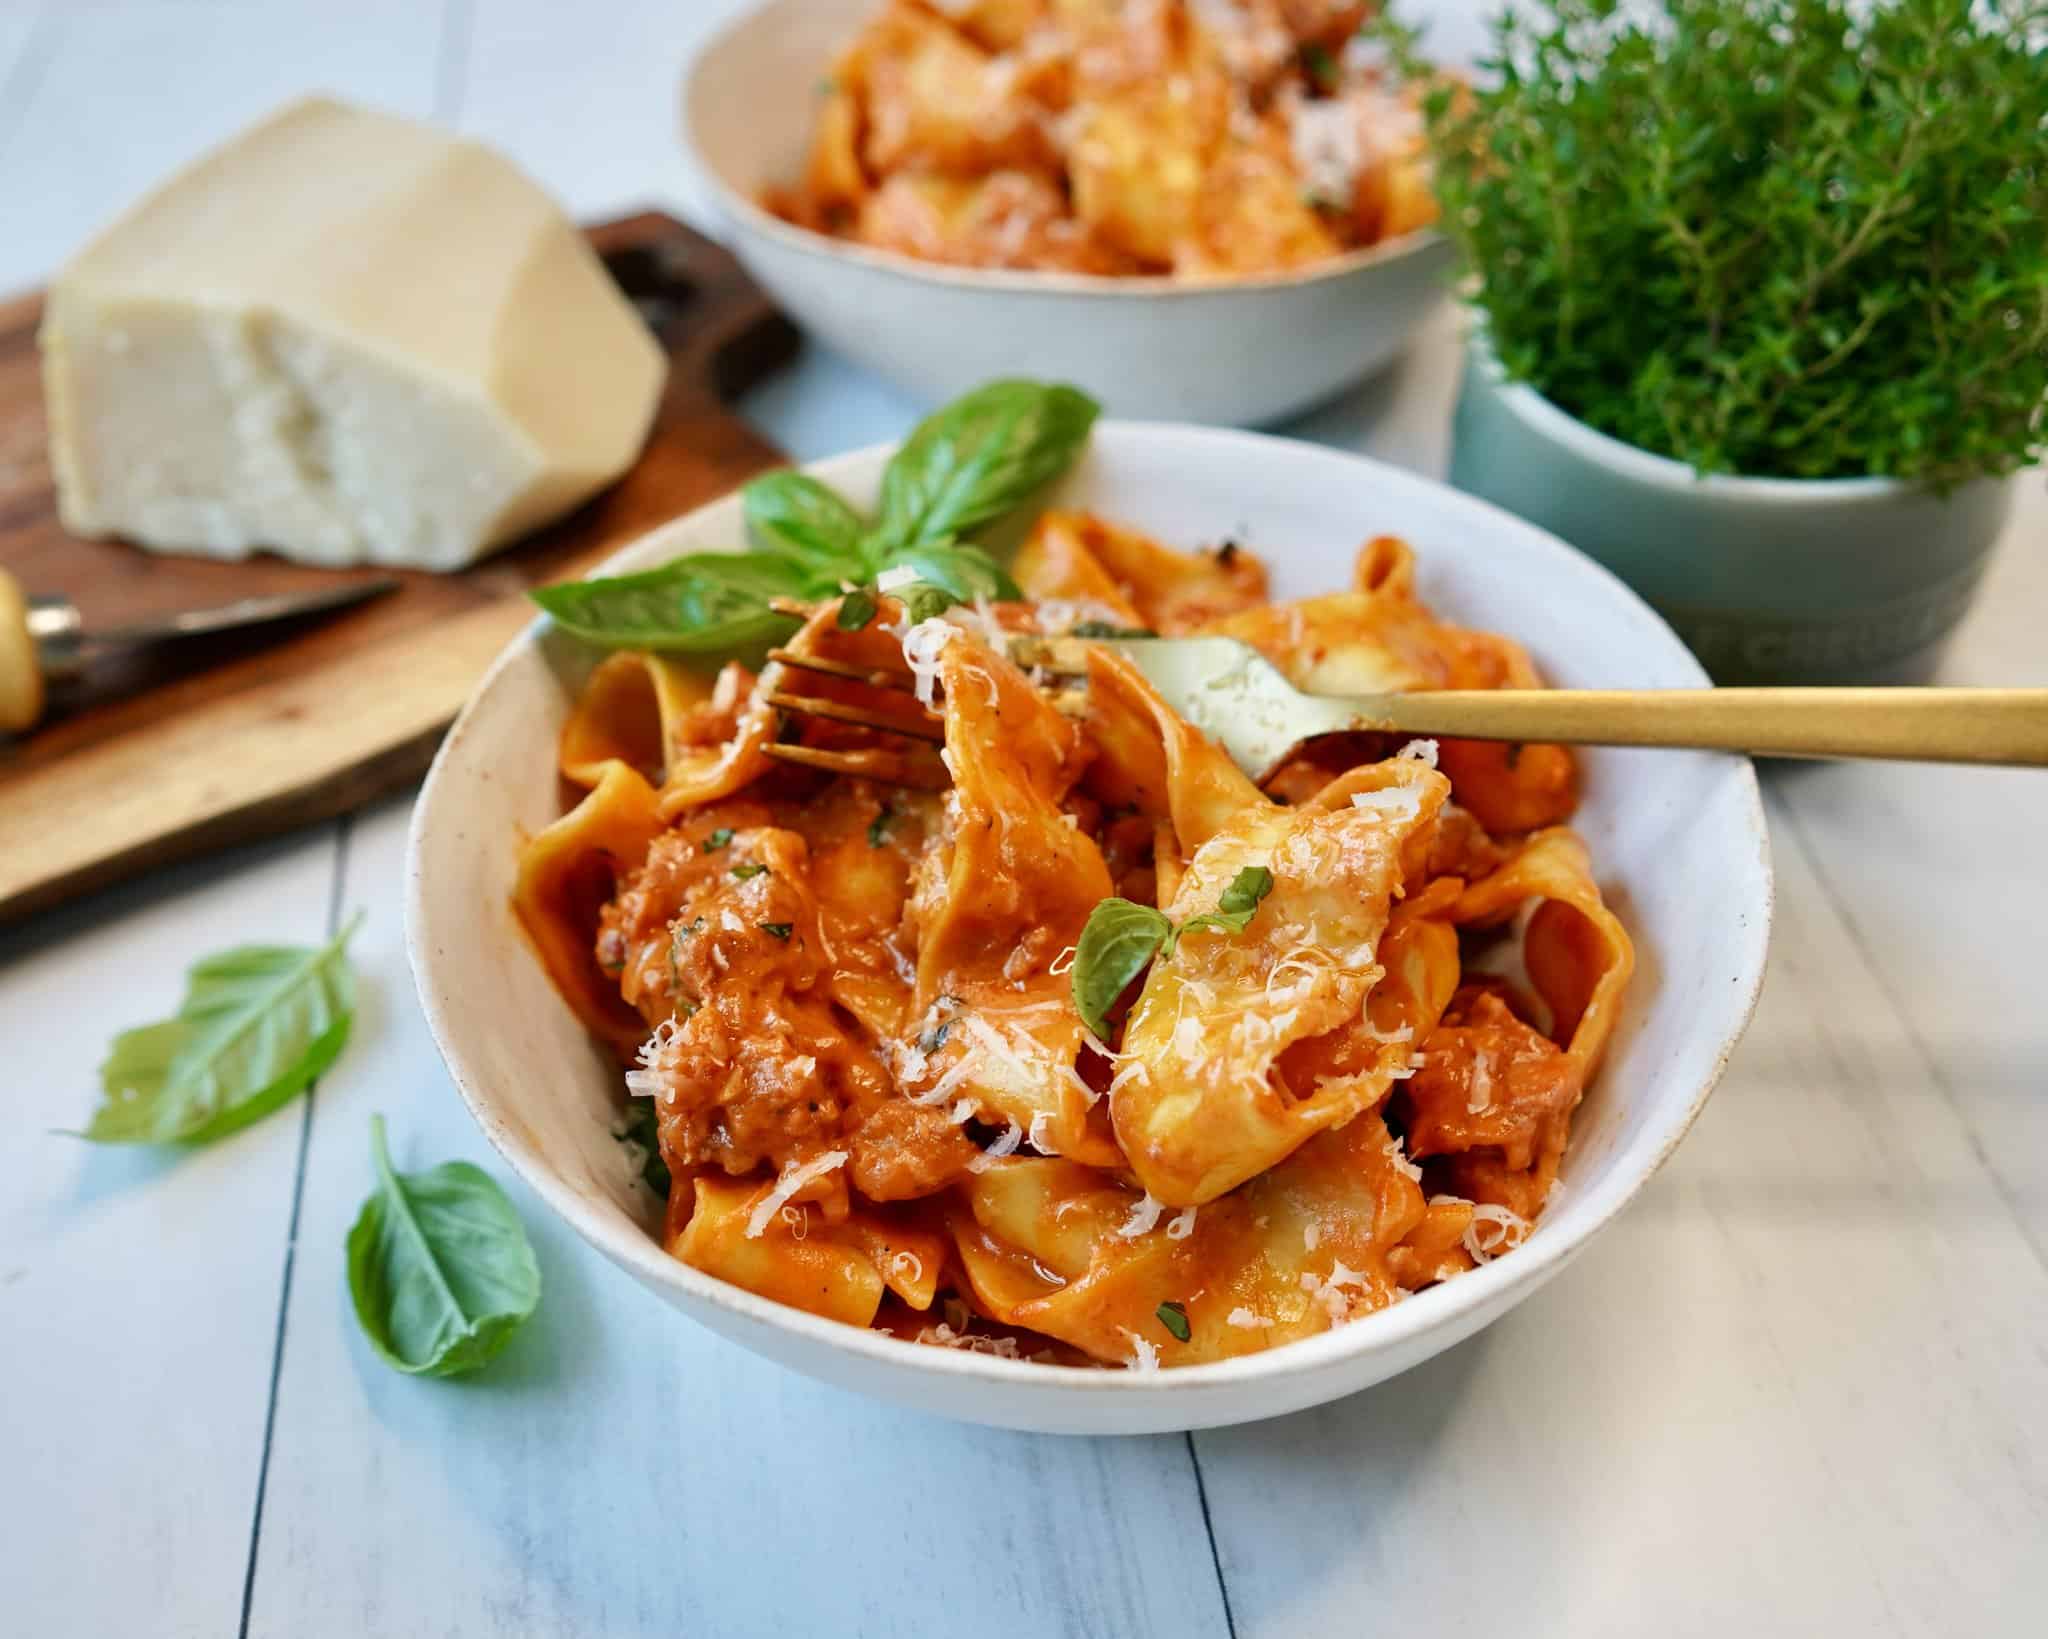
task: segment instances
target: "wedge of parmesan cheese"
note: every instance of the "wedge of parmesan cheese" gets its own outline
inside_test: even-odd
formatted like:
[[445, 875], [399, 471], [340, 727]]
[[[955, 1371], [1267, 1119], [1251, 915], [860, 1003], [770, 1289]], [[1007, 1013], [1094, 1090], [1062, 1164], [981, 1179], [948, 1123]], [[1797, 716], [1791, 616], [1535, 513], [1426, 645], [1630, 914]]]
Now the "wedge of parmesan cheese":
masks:
[[92, 240], [52, 284], [41, 333], [52, 455], [62, 521], [76, 535], [120, 535], [152, 548], [240, 558], [260, 548], [321, 566], [377, 563], [454, 570], [569, 510], [627, 469], [643, 444], [664, 381], [664, 354], [579, 233], [542, 190], [496, 153], [412, 122], [315, 98], [288, 106], [173, 177]]

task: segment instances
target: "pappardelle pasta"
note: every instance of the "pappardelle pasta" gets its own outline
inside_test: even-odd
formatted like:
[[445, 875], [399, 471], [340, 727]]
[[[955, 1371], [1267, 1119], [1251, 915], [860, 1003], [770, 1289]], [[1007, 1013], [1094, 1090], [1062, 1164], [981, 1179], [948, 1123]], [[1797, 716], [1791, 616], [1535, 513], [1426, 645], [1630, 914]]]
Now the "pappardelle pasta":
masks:
[[[1388, 537], [1364, 546], [1349, 590], [1270, 603], [1263, 567], [1242, 547], [1185, 553], [1086, 513], [1041, 517], [1013, 567], [1025, 601], [961, 608], [915, 624], [892, 596], [820, 606], [787, 647], [846, 673], [804, 676], [808, 695], [873, 698], [855, 674], [906, 674], [892, 709], [942, 742], [892, 766], [893, 783], [793, 766], [769, 748], [870, 745], [871, 732], [777, 710], [782, 663], [703, 676], [660, 654], [616, 653], [599, 665], [566, 724], [560, 770], [586, 794], [523, 851], [515, 906], [563, 996], [620, 1058], [629, 1097], [649, 1101], [670, 1185], [661, 1235], [672, 1255], [706, 1273], [797, 1308], [916, 1341], [1062, 1364], [1180, 1366], [1240, 1355], [1325, 1331], [1514, 1249], [1552, 1195], [1580, 1096], [1612, 1032], [1634, 956], [1567, 821], [1577, 800], [1577, 768], [1564, 748], [1346, 735], [1314, 742], [1256, 785], [1105, 643], [1087, 643], [1085, 686], [1064, 688], [1009, 658], [1012, 636], [1131, 629], [1238, 636], [1306, 687], [1323, 691], [1538, 686], [1532, 662], [1512, 640], [1442, 623], [1416, 595], [1410, 550]], [[1099, 958], [1120, 901], [1146, 926], [1172, 928], [1124, 987]]]
[[990, 268], [1221, 279], [1300, 267], [1410, 232], [1436, 220], [1419, 119], [1411, 100], [1388, 87], [1355, 42], [1370, 7], [1361, 0], [887, 0], [852, 40], [821, 87], [808, 161], [796, 185], [770, 192], [768, 207], [798, 225], [928, 261]]

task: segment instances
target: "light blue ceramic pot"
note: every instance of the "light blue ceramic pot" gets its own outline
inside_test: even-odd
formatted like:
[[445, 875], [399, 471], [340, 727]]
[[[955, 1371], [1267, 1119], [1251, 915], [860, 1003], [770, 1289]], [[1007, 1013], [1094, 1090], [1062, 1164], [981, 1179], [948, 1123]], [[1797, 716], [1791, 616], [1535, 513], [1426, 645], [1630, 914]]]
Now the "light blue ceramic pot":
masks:
[[1966, 609], [2012, 508], [2012, 480], [1978, 480], [1941, 496], [1921, 487], [1884, 479], [1809, 480], [1698, 476], [1686, 465], [1639, 450], [1593, 430], [1524, 384], [1508, 383], [1481, 330], [1471, 336], [1455, 415], [1450, 479], [1454, 484], [1536, 522], [1606, 564], [1655, 606], [1721, 683], [1835, 683], [1923, 681], [1934, 668], [1944, 641]]

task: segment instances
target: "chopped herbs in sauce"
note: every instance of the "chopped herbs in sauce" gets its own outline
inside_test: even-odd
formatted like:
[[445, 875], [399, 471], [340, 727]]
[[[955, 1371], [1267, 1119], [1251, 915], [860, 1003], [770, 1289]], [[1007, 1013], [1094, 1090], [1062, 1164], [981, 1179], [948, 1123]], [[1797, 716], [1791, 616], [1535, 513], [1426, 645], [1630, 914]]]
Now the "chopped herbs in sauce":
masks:
[[1160, 1304], [1155, 1312], [1160, 1323], [1177, 1341], [1185, 1343], [1190, 1340], [1191, 1330], [1184, 1306], [1177, 1301], [1168, 1301]]
[[769, 867], [756, 863], [745, 863], [731, 868], [730, 874], [735, 879], [745, 881], [767, 872]]
[[660, 1151], [656, 1110], [652, 1099], [634, 1099], [612, 1129], [614, 1137], [622, 1143], [638, 1144], [646, 1153], [641, 1168], [641, 1177], [657, 1195], [666, 1200], [670, 1192], [672, 1177]]
[[701, 852], [708, 853], [721, 850], [730, 844], [734, 836], [733, 830], [728, 827], [721, 827], [711, 831], [701, 844]]
[[793, 923], [764, 923], [756, 924], [760, 930], [780, 940], [785, 941], [789, 940], [793, 932]]
[[893, 810], [885, 803], [867, 828], [867, 839], [871, 847], [880, 847], [884, 842], [889, 824], [893, 818]]

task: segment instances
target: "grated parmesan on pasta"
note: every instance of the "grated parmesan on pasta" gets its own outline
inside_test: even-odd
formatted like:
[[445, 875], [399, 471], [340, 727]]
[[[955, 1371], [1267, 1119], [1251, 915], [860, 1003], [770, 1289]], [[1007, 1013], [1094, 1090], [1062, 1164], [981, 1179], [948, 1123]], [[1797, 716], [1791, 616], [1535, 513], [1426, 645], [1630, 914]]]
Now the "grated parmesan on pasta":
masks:
[[1133, 1207], [1130, 1216], [1116, 1232], [1121, 1239], [1132, 1239], [1150, 1232], [1158, 1223], [1164, 1211], [1164, 1206], [1147, 1191]]
[[773, 1188], [750, 1212], [745, 1233], [748, 1239], [759, 1239], [779, 1210], [807, 1185], [845, 1164], [850, 1155], [846, 1150], [834, 1150], [784, 1170]]

